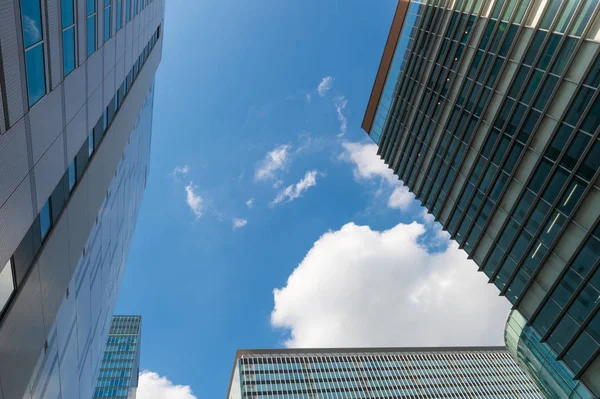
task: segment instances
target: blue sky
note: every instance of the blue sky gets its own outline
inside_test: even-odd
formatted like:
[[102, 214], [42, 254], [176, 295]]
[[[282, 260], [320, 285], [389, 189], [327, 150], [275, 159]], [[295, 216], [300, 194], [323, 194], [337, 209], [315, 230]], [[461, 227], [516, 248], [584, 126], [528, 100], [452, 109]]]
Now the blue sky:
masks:
[[366, 1], [200, 1], [168, 0], [166, 9], [162, 63], [156, 76], [151, 171], [115, 312], [143, 315], [142, 369], [151, 371], [141, 381], [139, 398], [224, 398], [236, 349], [291, 346], [428, 345], [501, 344], [502, 328], [509, 307], [460, 250], [456, 249], [374, 154], [375, 148], [360, 126], [396, 4], [396, 0]]

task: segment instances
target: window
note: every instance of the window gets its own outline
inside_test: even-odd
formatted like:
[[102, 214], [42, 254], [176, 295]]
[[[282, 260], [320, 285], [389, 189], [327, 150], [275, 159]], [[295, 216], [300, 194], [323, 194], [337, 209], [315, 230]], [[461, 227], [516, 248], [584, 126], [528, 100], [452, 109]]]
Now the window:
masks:
[[75, 185], [77, 180], [76, 171], [76, 166], [75, 159], [73, 159], [68, 168], [68, 188], [69, 193], [71, 193]]
[[126, 19], [126, 23], [130, 21], [131, 19], [131, 0], [126, 0], [125, 7]]
[[111, 35], [111, 28], [112, 10], [111, 1], [113, 0], [104, 0], [104, 42], [108, 41], [110, 39]]
[[117, 0], [116, 3], [116, 31], [119, 31], [122, 27], [122, 0]]
[[94, 151], [95, 146], [94, 145], [94, 133], [92, 129], [88, 137], [88, 157], [91, 157]]
[[62, 0], [61, 5], [62, 15], [61, 19], [62, 23], [63, 51], [63, 71], [65, 77], [74, 70], [76, 62], [75, 61], [75, 36], [75, 24], [73, 0]]
[[46, 237], [51, 227], [51, 212], [50, 201], [46, 201], [41, 210], [39, 215], [40, 227], [41, 240], [43, 241]]
[[9, 260], [4, 267], [0, 272], [0, 312], [4, 310], [13, 293], [15, 288], [14, 283], [14, 274], [13, 270], [12, 259]]
[[45, 69], [44, 54], [44, 46], [40, 0], [21, 0], [21, 17], [25, 58], [26, 76], [27, 82], [28, 102], [30, 107], [39, 101], [46, 93]]
[[97, 17], [96, 8], [96, 0], [86, 0], [87, 22], [87, 42], [88, 56], [92, 54], [96, 49], [96, 15]]

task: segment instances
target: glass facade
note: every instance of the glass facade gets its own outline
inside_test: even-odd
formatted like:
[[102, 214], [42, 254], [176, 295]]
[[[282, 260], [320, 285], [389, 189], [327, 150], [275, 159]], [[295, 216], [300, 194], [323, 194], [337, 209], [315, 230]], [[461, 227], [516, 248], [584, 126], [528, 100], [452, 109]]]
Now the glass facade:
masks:
[[545, 398], [537, 388], [516, 364], [505, 348], [490, 347], [486, 348], [410, 348], [326, 349], [242, 350], [237, 352], [227, 399], [274, 398], [288, 397], [303, 398], [457, 398], [467, 397], [488, 398]]
[[544, 0], [464, 0], [446, 1], [411, 1], [406, 11], [400, 35], [372, 123], [367, 130], [379, 147], [379, 154], [443, 226], [522, 315], [543, 344], [547, 343], [556, 360], [564, 364], [572, 379], [581, 379], [599, 397], [600, 386], [586, 382], [600, 380], [600, 318], [598, 305], [600, 296], [599, 246], [600, 188], [597, 175], [600, 164], [600, 98], [598, 91], [600, 80], [600, 1]]
[[113, 316], [97, 379], [93, 398], [120, 399], [135, 399], [138, 382], [141, 333], [141, 316]]

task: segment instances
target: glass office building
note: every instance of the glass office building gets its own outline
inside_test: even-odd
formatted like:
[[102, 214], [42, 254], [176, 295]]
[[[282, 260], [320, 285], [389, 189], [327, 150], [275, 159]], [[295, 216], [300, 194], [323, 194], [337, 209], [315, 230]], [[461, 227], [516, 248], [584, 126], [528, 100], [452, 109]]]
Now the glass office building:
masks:
[[543, 395], [527, 376], [516, 364], [504, 347], [462, 348], [376, 348], [320, 349], [237, 350], [228, 393], [227, 399], [324, 398], [512, 398], [544, 399]]
[[[598, 177], [600, 161], [600, 100], [598, 89], [600, 82], [600, 8], [598, 0], [488, 0], [416, 1], [400, 0], [362, 125], [378, 146], [382, 158], [468, 254], [513, 305], [513, 317], [523, 317], [519, 346], [542, 347], [545, 360], [527, 369], [535, 380], [557, 378], [544, 386], [555, 397], [600, 397], [600, 267], [600, 191]], [[521, 364], [529, 363], [529, 352], [525, 349], [513, 352]]]
[[141, 316], [113, 316], [97, 379], [93, 398], [120, 399], [135, 399], [138, 383], [141, 339]]
[[0, 8], [0, 399], [92, 398], [97, 374], [148, 173], [154, 98], [154, 77], [161, 59], [164, 0], [5, 0]]

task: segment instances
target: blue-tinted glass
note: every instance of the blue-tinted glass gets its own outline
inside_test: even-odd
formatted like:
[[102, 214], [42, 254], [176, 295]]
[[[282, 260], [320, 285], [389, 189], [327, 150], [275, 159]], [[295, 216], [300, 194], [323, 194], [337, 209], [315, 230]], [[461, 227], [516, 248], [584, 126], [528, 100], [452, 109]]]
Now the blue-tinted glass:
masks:
[[559, 282], [552, 294], [552, 298], [563, 308], [571, 298], [575, 291], [583, 280], [578, 274], [571, 269], [568, 269]]
[[49, 201], [47, 201], [42, 208], [39, 215], [41, 237], [42, 241], [44, 240], [47, 234], [51, 227], [51, 222], [50, 205]]
[[534, 209], [527, 222], [525, 226], [530, 232], [535, 233], [539, 229], [544, 218], [549, 211], [550, 207], [544, 200], [540, 200]]
[[41, 17], [40, 0], [21, 0], [22, 27], [23, 29], [24, 47], [26, 48], [42, 40], [42, 32]]
[[575, 126], [577, 122], [583, 113], [595, 91], [586, 87], [581, 87], [576, 96], [565, 117], [565, 121], [571, 125]]
[[131, 18], [131, 0], [126, 0], [126, 22], [129, 22]]
[[117, 31], [121, 29], [122, 25], [122, 1], [118, 0], [116, 4], [116, 29]]
[[94, 151], [94, 135], [93, 131], [89, 133], [88, 140], [88, 155], [90, 158]]
[[75, 28], [74, 26], [70, 28], [63, 31], [63, 66], [64, 76], [66, 76], [75, 69]]
[[562, 35], [552, 34], [547, 42], [543, 52], [536, 66], [538, 69], [546, 70], [552, 58], [556, 52], [560, 41], [562, 39]]
[[552, 160], [555, 161], [557, 160], [560, 153], [565, 147], [568, 140], [572, 132], [573, 132], [573, 128], [565, 124], [561, 124], [560, 128], [559, 128], [549, 146], [546, 151], [545, 155]]
[[110, 25], [111, 19], [111, 7], [108, 7], [104, 9], [104, 40], [105, 42], [109, 40], [111, 35], [111, 23]]
[[543, 306], [541, 310], [534, 320], [533, 325], [540, 335], [544, 335], [548, 330], [550, 326], [556, 318], [560, 312], [560, 308], [552, 299], [548, 299], [547, 303]]
[[557, 168], [554, 174], [548, 183], [547, 187], [544, 191], [542, 198], [543, 198], [550, 203], [552, 203], [560, 191], [567, 179], [569, 175], [565, 170], [561, 168]]
[[547, 178], [552, 167], [552, 165], [548, 160], [543, 159], [541, 163], [540, 163], [531, 180], [528, 187], [535, 193], [538, 193], [541, 186], [546, 178]]
[[544, 226], [544, 231], [540, 238], [543, 243], [549, 246], [560, 231], [566, 219], [565, 216], [558, 212], [555, 212], [547, 222], [545, 228]]
[[577, 339], [565, 355], [563, 359], [565, 362], [574, 373], [578, 373], [598, 348], [599, 344], [592, 339], [591, 336], [584, 331]]
[[575, 259], [573, 261], [570, 267], [580, 275], [580, 276], [585, 277], [592, 268], [597, 263], [600, 258], [600, 243], [597, 239], [592, 236], [586, 242]]
[[534, 104], [534, 107], [541, 110], [545, 107], [548, 102], [553, 91], [558, 81], [558, 78], [552, 75], [548, 75], [542, 87]]
[[94, 13], [96, 9], [96, 0], [87, 0], [86, 4], [87, 14], [88, 16]]
[[594, 175], [600, 167], [600, 143], [597, 139], [593, 145], [590, 151], [577, 171], [578, 175], [588, 180], [592, 179]]
[[562, 319], [557, 325], [552, 333], [548, 338], [548, 342], [557, 353], [561, 352], [573, 336], [579, 327], [579, 325], [569, 316], [565, 314]]
[[561, 165], [570, 170], [572, 170], [583, 153], [586, 147], [592, 138], [588, 135], [579, 131], [569, 146], [567, 152], [563, 156], [560, 162]]
[[46, 93], [43, 45], [40, 44], [30, 49], [25, 52], [26, 69], [28, 94], [29, 98], [29, 105], [32, 106], [43, 97]]
[[107, 7], [111, 5], [111, 0], [104, 0], [104, 6]]
[[596, 341], [600, 343], [600, 312], [597, 312], [595, 316], [592, 319], [586, 328], [586, 330]]
[[579, 200], [584, 191], [587, 186], [588, 185], [579, 178], [575, 178], [569, 185], [562, 198], [558, 205], [559, 210], [569, 216], [576, 204]]
[[583, 323], [592, 310], [596, 304], [600, 295], [600, 293], [590, 284], [586, 284], [582, 291], [580, 291], [575, 300], [568, 309], [568, 313], [579, 323]]
[[581, 126], [581, 129], [591, 134], [593, 134], [600, 124], [600, 96], [595, 99], [586, 116]]
[[62, 24], [62, 28], [65, 28], [69, 26], [74, 24], [73, 1], [74, 0], [61, 0], [61, 5], [62, 21], [61, 19]]
[[70, 164], [68, 168], [68, 174], [69, 192], [71, 192], [74, 187], [76, 183], [76, 173], [75, 158]]
[[573, 38], [567, 37], [564, 41], [558, 56], [556, 57], [555, 62], [551, 69], [551, 72], [557, 75], [561, 75], [562, 74], [571, 55], [577, 43], [577, 40]]
[[562, 0], [549, 0], [546, 8], [544, 12], [544, 15], [539, 26], [543, 29], [548, 29], [552, 21], [557, 14]]
[[92, 54], [96, 49], [96, 19], [95, 15], [91, 17], [88, 17], [87, 22], [87, 40], [88, 56]]

